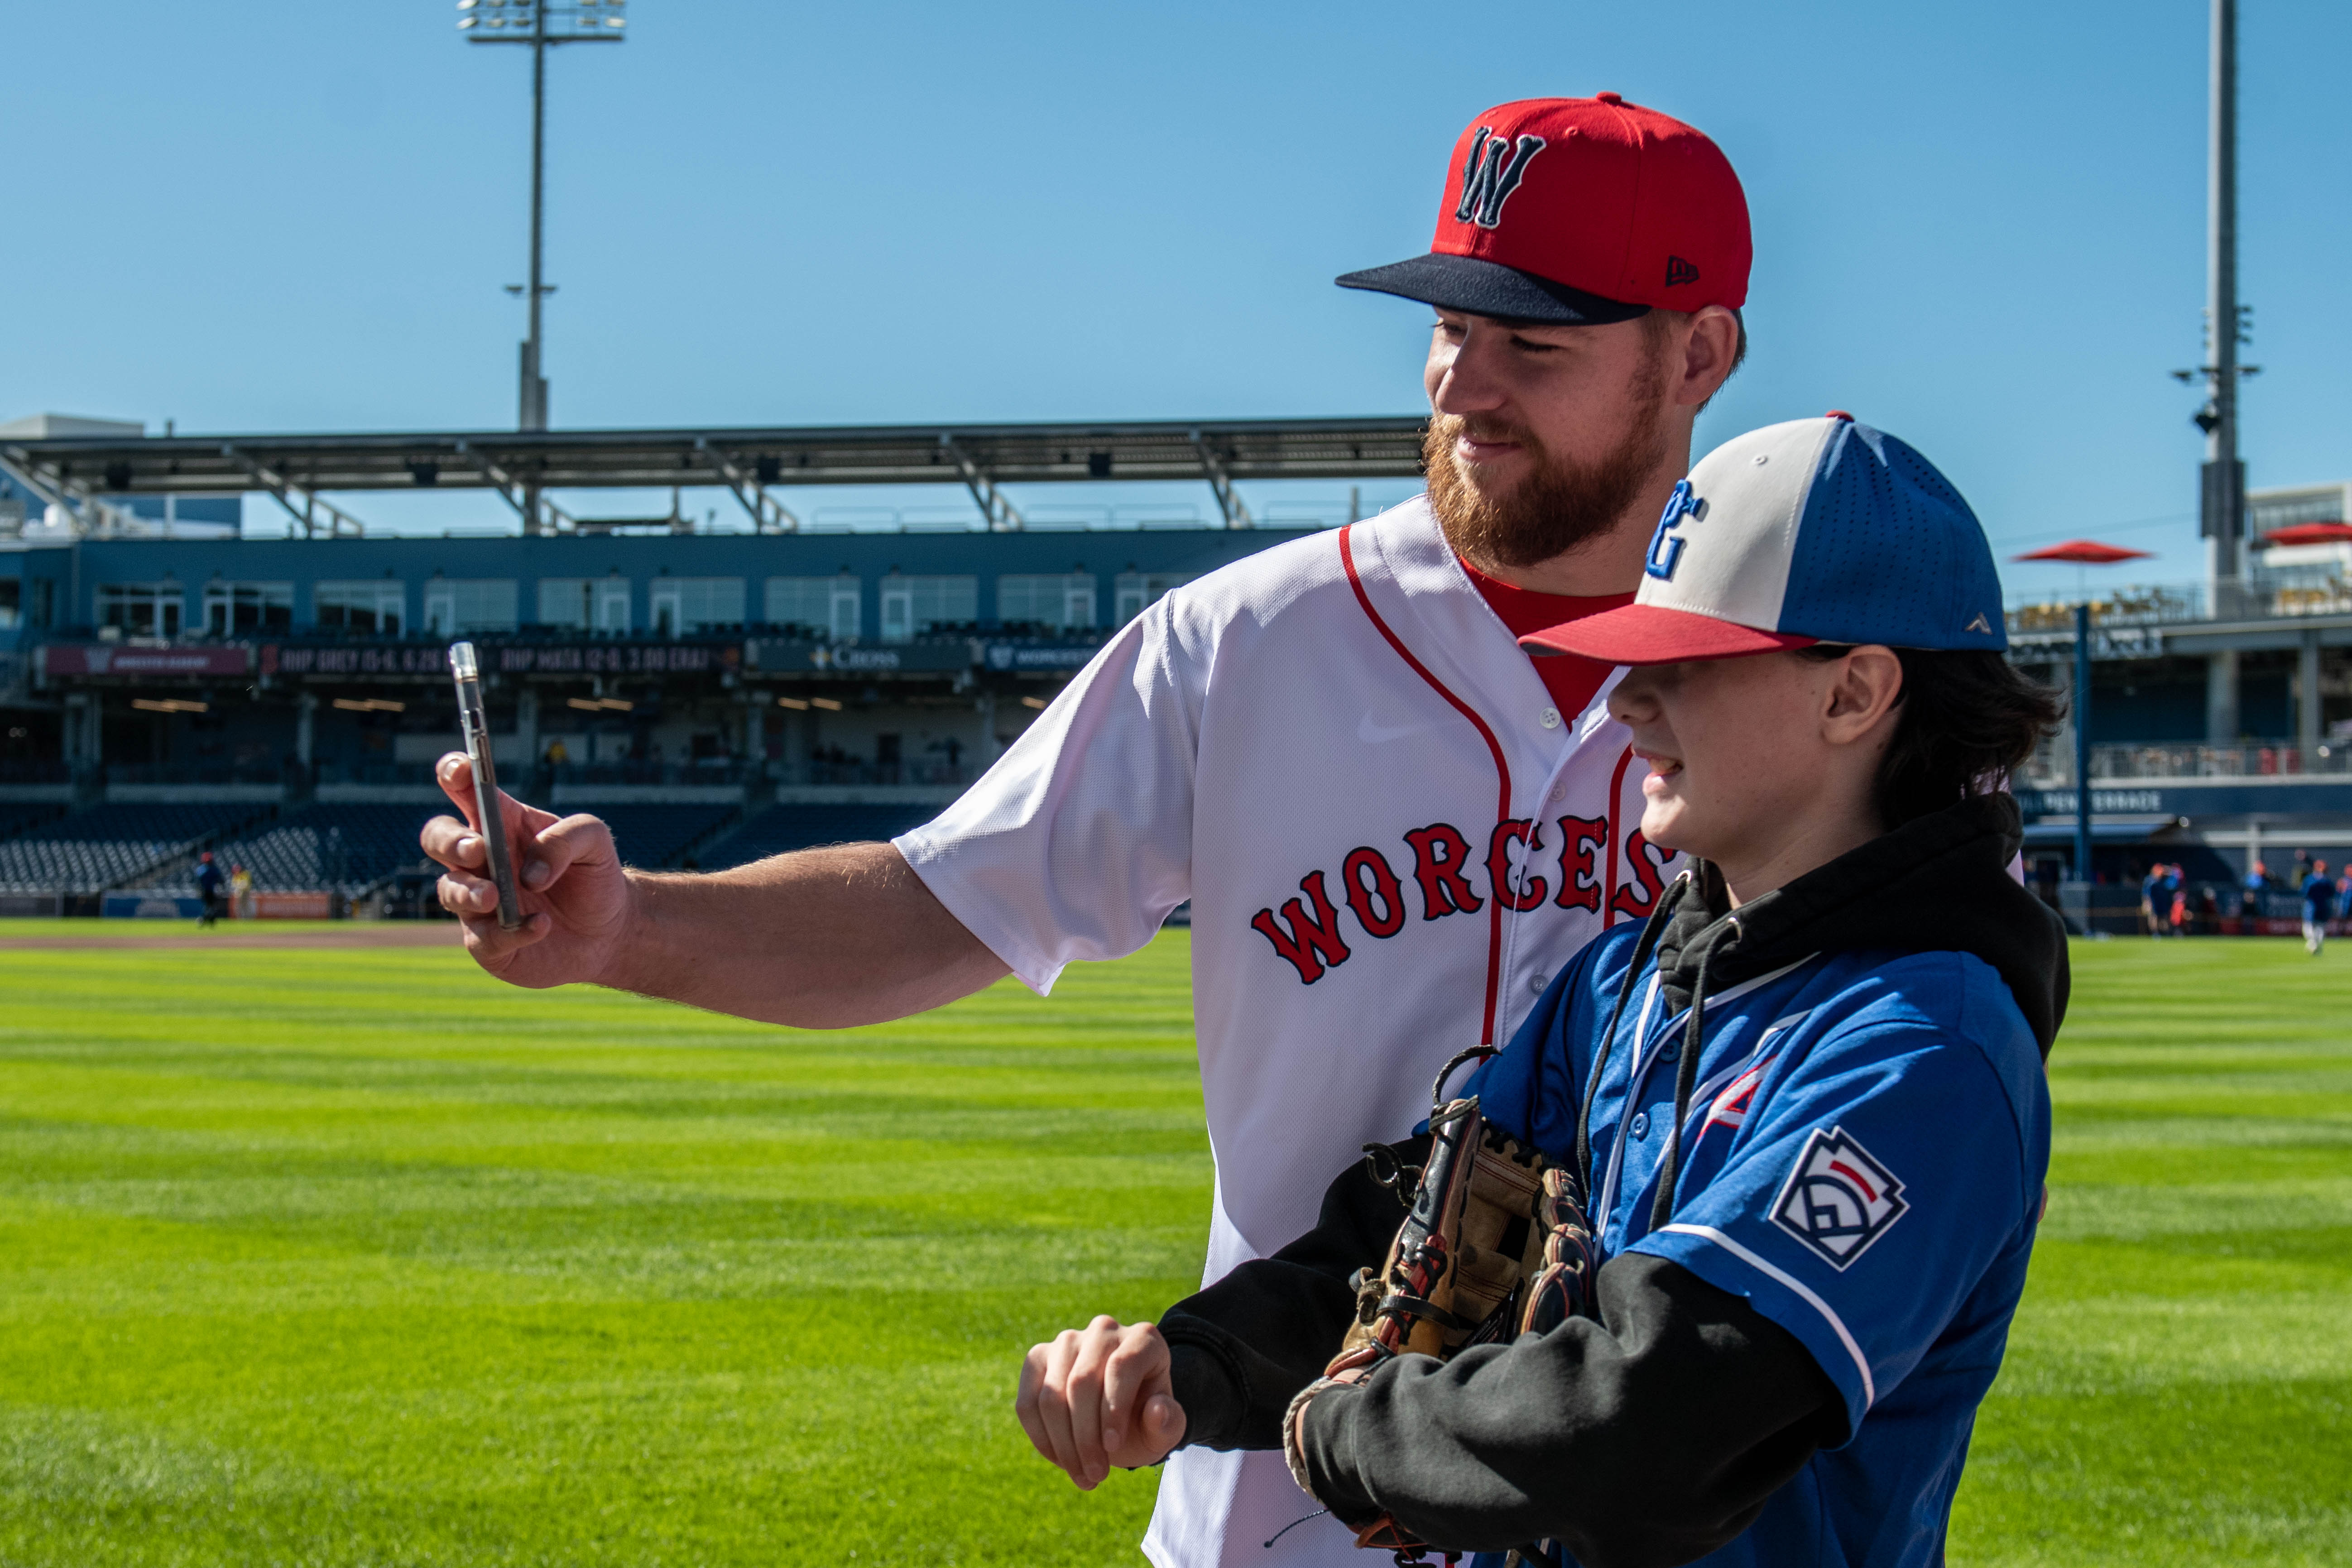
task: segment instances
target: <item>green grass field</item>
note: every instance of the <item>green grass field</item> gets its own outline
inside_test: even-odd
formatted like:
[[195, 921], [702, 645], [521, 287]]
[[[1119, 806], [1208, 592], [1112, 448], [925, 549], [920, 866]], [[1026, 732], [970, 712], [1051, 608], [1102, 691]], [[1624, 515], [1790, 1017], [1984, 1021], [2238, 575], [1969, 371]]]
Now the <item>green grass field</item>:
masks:
[[[1085, 1498], [1029, 1455], [1008, 1410], [1015, 1358], [1031, 1341], [1097, 1310], [1149, 1316], [1197, 1277], [1210, 1176], [1189, 1034], [1184, 935], [1119, 964], [1073, 971], [1050, 1004], [1008, 984], [926, 1019], [840, 1035], [783, 1033], [593, 991], [526, 995], [481, 978], [457, 951], [0, 950], [0, 1564], [1108, 1563], [1133, 1562], [1153, 1478], [1123, 1475]], [[2313, 963], [2293, 942], [2078, 946], [2076, 1010], [2054, 1064], [2060, 1121], [2053, 1207], [2004, 1376], [1983, 1415], [1951, 1549], [1958, 1563], [2352, 1562], [2352, 1052], [2345, 1022], [2352, 949]]]

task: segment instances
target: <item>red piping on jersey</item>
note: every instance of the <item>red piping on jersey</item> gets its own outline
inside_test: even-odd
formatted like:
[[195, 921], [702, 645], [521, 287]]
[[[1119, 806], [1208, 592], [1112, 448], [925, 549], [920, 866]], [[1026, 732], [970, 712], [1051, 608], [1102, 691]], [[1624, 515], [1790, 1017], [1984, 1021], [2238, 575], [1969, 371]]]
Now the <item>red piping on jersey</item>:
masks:
[[[1468, 720], [1486, 743], [1500, 782], [1497, 824], [1509, 819], [1512, 792], [1507, 760], [1495, 733], [1476, 711], [1442, 683], [1405, 646], [1374, 607], [1363, 585], [1354, 562], [1349, 536], [1354, 523], [1339, 530], [1339, 547], [1345, 573], [1357, 599], [1370, 620], [1406, 664], [1440, 695]], [[1494, 1045], [1497, 1005], [1503, 903], [1497, 889], [1489, 889], [1490, 928], [1482, 1044]], [[1612, 890], [1614, 862], [1612, 858]]]
[[1634, 755], [1630, 744], [1614, 768], [1610, 787], [1608, 805], [1610, 827], [1610, 844], [1602, 912], [1604, 931], [1613, 925], [1619, 860], [1622, 854], [1622, 837], [1619, 830], [1622, 780]]

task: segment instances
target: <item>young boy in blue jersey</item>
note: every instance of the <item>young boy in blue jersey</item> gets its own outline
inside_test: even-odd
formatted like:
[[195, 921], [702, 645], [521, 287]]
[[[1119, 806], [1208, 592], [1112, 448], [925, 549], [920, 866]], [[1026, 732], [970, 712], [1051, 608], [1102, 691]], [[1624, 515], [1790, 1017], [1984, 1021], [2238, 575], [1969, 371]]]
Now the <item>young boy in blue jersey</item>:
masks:
[[[1030, 1352], [1017, 1410], [1034, 1444], [1084, 1487], [1182, 1445], [1285, 1448], [1303, 1489], [1350, 1527], [1450, 1551], [1558, 1564], [1936, 1564], [1977, 1406], [1997, 1373], [2043, 1201], [2050, 1113], [2042, 1067], [2068, 994], [2063, 929], [2010, 874], [2021, 819], [2000, 783], [2054, 721], [2054, 701], [2007, 666], [1998, 580], [1982, 531], [1957, 491], [1911, 447], [1839, 415], [1753, 431], [1706, 457], [1668, 505], [1634, 604], [1537, 634], [1528, 644], [1632, 667], [1610, 699], [1647, 766], [1643, 835], [1693, 858], [1648, 921], [1595, 940], [1553, 984], [1510, 1043], [1467, 1082], [1487, 1121], [1581, 1177], [1599, 1263], [1589, 1315], [1438, 1358], [1389, 1353], [1335, 1380], [1320, 1375], [1357, 1310], [1356, 1270], [1379, 1268], [1400, 1217], [1397, 1196], [1358, 1166], [1331, 1184], [1316, 1230], [1139, 1326], [1101, 1318]], [[1395, 1148], [1405, 1166], [1427, 1158], [1426, 1131]]]

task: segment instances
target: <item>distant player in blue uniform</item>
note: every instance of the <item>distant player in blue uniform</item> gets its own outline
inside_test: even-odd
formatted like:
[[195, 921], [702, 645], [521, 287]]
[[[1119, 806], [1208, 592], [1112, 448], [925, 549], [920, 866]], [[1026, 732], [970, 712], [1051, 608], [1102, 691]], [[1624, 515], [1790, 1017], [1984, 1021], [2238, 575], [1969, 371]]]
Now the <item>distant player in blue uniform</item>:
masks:
[[2336, 888], [2327, 876], [2327, 868], [2325, 860], [2315, 860], [2300, 890], [2305, 907], [2303, 931], [2307, 952], [2315, 957], [2321, 953], [2327, 932], [2327, 925], [2336, 910]]
[[[1998, 1371], [2043, 1201], [2051, 1114], [2042, 1063], [2064, 1011], [2068, 970], [2056, 917], [2006, 873], [2021, 837], [2014, 800], [1986, 786], [2021, 763], [2054, 718], [2053, 700], [2006, 666], [1998, 580], [1981, 529], [1950, 484], [1902, 442], [1837, 416], [1751, 432], [1702, 460], [1656, 529], [1637, 602], [1528, 639], [1632, 668], [1610, 699], [1646, 764], [1644, 837], [1695, 858], [1644, 925], [1619, 927], [1583, 949], [1506, 1049], [1469, 1081], [1491, 1123], [1583, 1174], [1599, 1260], [1591, 1314], [1454, 1355], [1390, 1354], [1355, 1381], [1317, 1381], [1359, 1303], [1349, 1277], [1379, 1263], [1400, 1216], [1397, 1198], [1358, 1167], [1331, 1184], [1317, 1229], [1140, 1326], [1100, 1319], [1031, 1352], [1021, 1413], [1040, 1449], [1069, 1468], [1150, 1462], [1178, 1439], [1218, 1448], [1284, 1447], [1303, 1489], [1344, 1522], [1478, 1554], [1479, 1568], [1530, 1563], [1936, 1564], [1977, 1407]], [[1427, 1157], [1426, 1132], [1396, 1149], [1405, 1165]]]

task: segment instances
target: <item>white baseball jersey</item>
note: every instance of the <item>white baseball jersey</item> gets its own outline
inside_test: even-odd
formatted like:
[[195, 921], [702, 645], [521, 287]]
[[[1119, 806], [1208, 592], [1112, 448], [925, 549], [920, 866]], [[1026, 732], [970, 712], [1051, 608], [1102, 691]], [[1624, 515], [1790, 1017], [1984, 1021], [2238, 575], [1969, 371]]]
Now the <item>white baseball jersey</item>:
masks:
[[[1121, 629], [983, 778], [941, 816], [895, 841], [928, 888], [1027, 984], [1044, 994], [1066, 963], [1131, 953], [1189, 897], [1199, 1057], [1217, 1182], [1203, 1283], [1281, 1247], [1313, 1226], [1324, 1189], [1367, 1142], [1399, 1140], [1427, 1112], [1434, 1072], [1465, 1047], [1503, 1043], [1556, 973], [1606, 924], [1645, 916], [1667, 879], [1670, 857], [1638, 835], [1642, 799], [1626, 732], [1597, 697], [1580, 715], [1558, 713], [1529, 659], [1463, 571], [1423, 499], [1371, 521], [1278, 545], [1178, 588]], [[1279, 1454], [1181, 1450], [1167, 1466], [1144, 1551], [1160, 1568], [1364, 1568], [1349, 1532], [1327, 1517], [1262, 1543], [1318, 1506], [1293, 1483]]]

